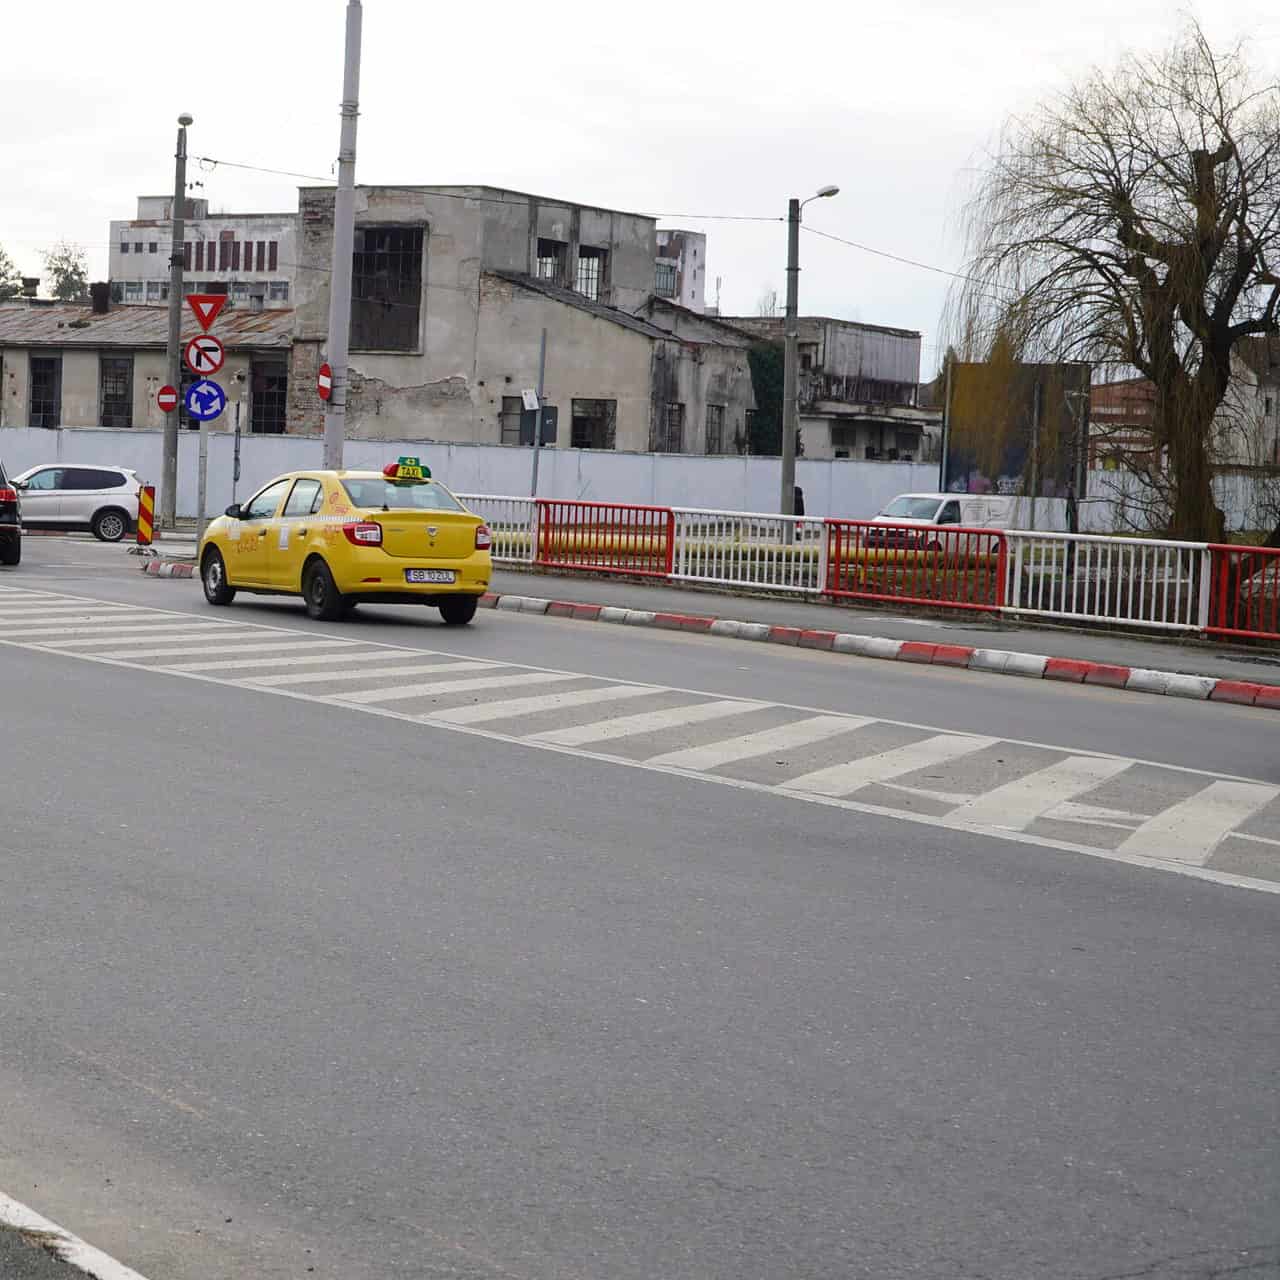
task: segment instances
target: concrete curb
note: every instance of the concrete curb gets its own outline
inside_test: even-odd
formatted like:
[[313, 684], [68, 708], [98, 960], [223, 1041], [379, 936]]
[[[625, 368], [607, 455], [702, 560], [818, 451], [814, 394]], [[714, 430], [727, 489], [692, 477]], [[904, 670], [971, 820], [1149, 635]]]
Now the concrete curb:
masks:
[[1280, 686], [1266, 685], [985, 648], [909, 641], [723, 619], [490, 593], [481, 598], [482, 607], [565, 618], [702, 633], [722, 637], [823, 650], [851, 656], [952, 667], [1023, 678], [1055, 680], [1135, 692], [1280, 710]]
[[157, 559], [147, 561], [141, 568], [142, 572], [149, 576], [161, 578], [180, 578], [189, 579], [195, 576], [196, 567], [194, 561], [170, 561]]

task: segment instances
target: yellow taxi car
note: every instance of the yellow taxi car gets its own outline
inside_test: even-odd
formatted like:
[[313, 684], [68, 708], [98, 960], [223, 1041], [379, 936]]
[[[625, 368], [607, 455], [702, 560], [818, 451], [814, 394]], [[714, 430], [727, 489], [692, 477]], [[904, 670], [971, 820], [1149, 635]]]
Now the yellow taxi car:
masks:
[[301, 595], [311, 618], [329, 620], [343, 618], [360, 602], [423, 603], [438, 608], [446, 625], [469, 624], [491, 577], [490, 529], [414, 458], [406, 457], [380, 471], [298, 471], [276, 478], [245, 503], [232, 505], [208, 526], [197, 553], [205, 596], [211, 605], [230, 605], [237, 592]]

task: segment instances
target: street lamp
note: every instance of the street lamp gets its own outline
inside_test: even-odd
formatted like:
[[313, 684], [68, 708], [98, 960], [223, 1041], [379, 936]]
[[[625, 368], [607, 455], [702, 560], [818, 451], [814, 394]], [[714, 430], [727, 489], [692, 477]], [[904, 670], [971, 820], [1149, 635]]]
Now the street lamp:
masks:
[[780, 512], [784, 515], [793, 515], [795, 506], [795, 450], [798, 425], [798, 317], [799, 233], [803, 206], [815, 199], [834, 197], [840, 190], [836, 185], [826, 185], [804, 201], [794, 198], [789, 201], [787, 287], [784, 338], [784, 373]]
[[[194, 121], [190, 113], [179, 115], [175, 162], [174, 196], [171, 212], [171, 238], [170, 279], [166, 365], [169, 384], [181, 392], [180, 332], [182, 319], [184, 254], [183, 250], [187, 147], [186, 130]], [[176, 524], [176, 501], [178, 458], [178, 426], [183, 406], [180, 398], [178, 406], [164, 416], [159, 527], [172, 530]]]

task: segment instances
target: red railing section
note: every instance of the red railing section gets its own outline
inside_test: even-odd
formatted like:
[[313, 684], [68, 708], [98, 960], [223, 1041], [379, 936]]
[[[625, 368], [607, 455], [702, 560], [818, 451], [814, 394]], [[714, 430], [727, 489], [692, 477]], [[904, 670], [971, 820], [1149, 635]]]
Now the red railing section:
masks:
[[1001, 532], [957, 526], [915, 526], [839, 520], [827, 520], [827, 594], [837, 597], [918, 604], [969, 610], [996, 611], [1004, 606], [1007, 575], [1007, 541]]
[[542, 566], [638, 576], [665, 577], [673, 572], [675, 544], [675, 513], [670, 508], [624, 504], [550, 500], [537, 501], [537, 555], [534, 562]]
[[1213, 635], [1270, 639], [1280, 639], [1280, 549], [1211, 544], [1212, 568], [1208, 634]]

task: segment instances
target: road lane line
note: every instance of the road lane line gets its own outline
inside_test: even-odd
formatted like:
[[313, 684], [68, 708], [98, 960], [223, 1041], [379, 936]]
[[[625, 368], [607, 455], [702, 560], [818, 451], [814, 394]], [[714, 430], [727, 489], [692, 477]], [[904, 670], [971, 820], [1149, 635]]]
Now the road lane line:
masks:
[[429, 713], [421, 718], [453, 724], [468, 724], [534, 714], [547, 711], [644, 696], [653, 696], [664, 692], [660, 687], [623, 685], [520, 698]]
[[853, 731], [875, 722], [871, 718], [833, 715], [813, 717], [757, 732], [730, 738], [702, 746], [673, 751], [648, 758], [648, 763], [698, 771], [711, 769], [753, 757], [815, 744], [845, 732]]
[[99, 1280], [146, 1280], [143, 1276], [18, 1201], [0, 1193], [0, 1225], [39, 1236], [53, 1255], [64, 1263], [80, 1270], [87, 1277], [95, 1277]]
[[195, 634], [214, 633], [220, 626], [235, 630], [234, 624], [211, 624], [173, 623], [166, 620], [157, 620], [146, 623], [130, 621], [127, 625], [117, 626], [107, 624], [63, 626], [45, 626], [17, 631], [0, 628], [0, 638], [43, 643], [38, 637], [49, 635], [99, 636], [105, 643], [120, 635], [133, 635], [179, 631]]
[[1000, 740], [996, 738], [940, 734], [902, 747], [816, 770], [779, 784], [780, 788], [790, 791], [808, 792], [835, 797], [847, 795], [868, 785], [905, 775], [926, 767], [942, 765], [990, 747]]
[[[492, 669], [494, 664], [475, 661], [438, 662], [350, 671], [341, 668], [327, 671], [256, 676], [248, 675], [237, 678], [245, 684], [268, 687], [339, 681], [369, 681], [386, 677], [439, 673], [450, 673]], [[345, 655], [333, 654], [330, 659], [345, 659]]]
[[966, 802], [947, 816], [959, 823], [1022, 830], [1060, 804], [1092, 790], [1130, 768], [1128, 762], [1087, 756], [1070, 756], [1049, 766], [995, 787]]
[[25, 603], [16, 606], [6, 602], [0, 610], [0, 623], [7, 625], [11, 622], [37, 622], [47, 618], [57, 620], [69, 616], [118, 616], [124, 614], [145, 614], [145, 610], [133, 606], [104, 604], [87, 607], [82, 604], [72, 603], [35, 602]]
[[1216, 780], [1196, 793], [1147, 820], [1118, 848], [1121, 853], [1204, 865], [1224, 838], [1280, 795], [1280, 787], [1244, 782]]
[[523, 669], [513, 674], [464, 680], [429, 681], [407, 686], [394, 686], [390, 688], [329, 695], [326, 699], [337, 703], [372, 704], [383, 702], [507, 687], [515, 685], [561, 682], [589, 677], [556, 673], [532, 672]]
[[[571, 746], [611, 741], [622, 738], [691, 725], [765, 709], [772, 704], [734, 699], [707, 701], [623, 717], [593, 722], [589, 724], [528, 735], [522, 740], [540, 744]], [[655, 689], [654, 692], [673, 692], [668, 689]]]

